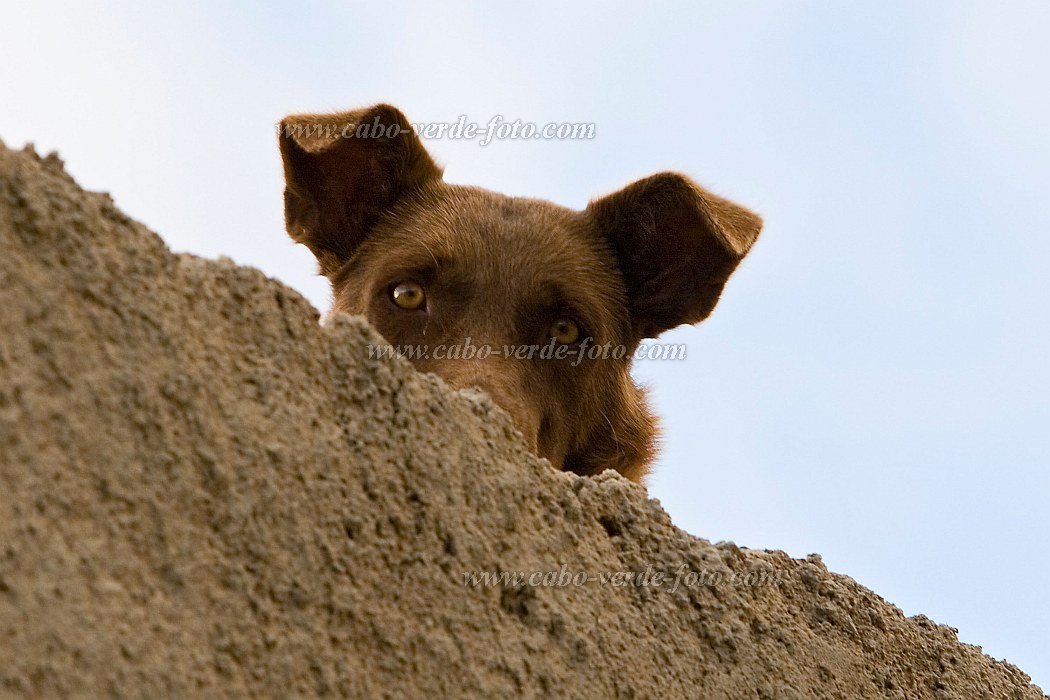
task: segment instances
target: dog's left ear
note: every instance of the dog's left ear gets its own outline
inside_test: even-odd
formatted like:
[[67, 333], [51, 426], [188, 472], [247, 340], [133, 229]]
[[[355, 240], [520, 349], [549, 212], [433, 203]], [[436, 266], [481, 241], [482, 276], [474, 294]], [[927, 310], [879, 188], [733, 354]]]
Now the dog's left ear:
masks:
[[429, 155], [404, 115], [391, 105], [380, 104], [366, 109], [331, 115], [295, 115], [287, 117], [280, 124], [279, 142], [285, 173], [285, 214], [287, 230], [293, 239], [308, 246], [318, 260], [322, 274], [332, 277], [352, 255], [382, 216], [400, 200], [441, 178], [442, 172]]
[[705, 190], [686, 177], [676, 173], [661, 173], [636, 182], [617, 192], [591, 202], [587, 211], [617, 256], [626, 284], [632, 324], [638, 338], [654, 337], [676, 325], [699, 323], [711, 313], [728, 278], [759, 236], [762, 219], [749, 210]]

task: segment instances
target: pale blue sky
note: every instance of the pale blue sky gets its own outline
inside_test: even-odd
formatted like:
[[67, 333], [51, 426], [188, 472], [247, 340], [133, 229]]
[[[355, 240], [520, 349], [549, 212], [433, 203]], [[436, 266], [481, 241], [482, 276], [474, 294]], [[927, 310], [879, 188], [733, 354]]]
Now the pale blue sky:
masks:
[[1015, 663], [1050, 688], [1050, 607], [1047, 602], [1050, 471], [1050, 235], [1050, 3], [1031, 2], [685, 3], [656, 10], [633, 3], [515, 5], [366, 2], [361, 10], [329, 2], [285, 3], [22, 3], [5, 9], [0, 56], [0, 135], [10, 147], [34, 140], [41, 150], [58, 149], [84, 187], [110, 191], [123, 209], [158, 232], [173, 248], [256, 266], [299, 290], [324, 311], [328, 292], [307, 251], [288, 242], [282, 226], [280, 169], [272, 124], [288, 112], [342, 109], [389, 101], [418, 121], [509, 119], [594, 122], [597, 136], [591, 141], [429, 141], [449, 180], [575, 206], [654, 171], [676, 169], [764, 214], [767, 228], [709, 322], [664, 336], [689, 345], [689, 360], [639, 365], [665, 423], [665, 448], [649, 488], [682, 528], [699, 536], [801, 555], [819, 551], [833, 570], [849, 575], [904, 609], [959, 628], [961, 638]]

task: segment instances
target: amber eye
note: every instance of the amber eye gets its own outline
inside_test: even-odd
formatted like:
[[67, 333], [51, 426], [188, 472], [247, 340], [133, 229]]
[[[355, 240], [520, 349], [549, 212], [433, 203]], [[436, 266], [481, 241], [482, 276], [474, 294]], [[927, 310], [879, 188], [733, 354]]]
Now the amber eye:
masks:
[[406, 281], [397, 284], [391, 288], [390, 295], [394, 303], [399, 307], [406, 310], [417, 310], [423, 307], [426, 300], [426, 296], [423, 287], [416, 282]]
[[554, 322], [550, 327], [548, 331], [550, 337], [554, 338], [558, 342], [564, 344], [570, 344], [576, 342], [580, 335], [579, 328], [577, 324], [572, 320], [567, 318], [562, 318]]

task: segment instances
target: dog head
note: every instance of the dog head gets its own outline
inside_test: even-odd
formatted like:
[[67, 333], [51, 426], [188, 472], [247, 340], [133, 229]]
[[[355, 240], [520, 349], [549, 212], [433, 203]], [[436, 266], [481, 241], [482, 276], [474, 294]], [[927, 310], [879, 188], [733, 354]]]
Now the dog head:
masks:
[[653, 455], [656, 427], [643, 395], [629, 375], [630, 362], [639, 343], [677, 325], [702, 321], [713, 309], [728, 278], [757, 238], [762, 222], [754, 213], [706, 191], [681, 174], [661, 173], [636, 182], [577, 211], [539, 200], [509, 197], [477, 188], [449, 185], [401, 113], [386, 104], [337, 115], [298, 115], [281, 121], [280, 146], [284, 164], [286, 226], [293, 239], [308, 246], [333, 286], [333, 311], [364, 315], [392, 345], [414, 349], [412, 360], [419, 370], [435, 372], [454, 388], [481, 388], [508, 412], [534, 450], [557, 467], [588, 475], [612, 468], [637, 481], [642, 478]]

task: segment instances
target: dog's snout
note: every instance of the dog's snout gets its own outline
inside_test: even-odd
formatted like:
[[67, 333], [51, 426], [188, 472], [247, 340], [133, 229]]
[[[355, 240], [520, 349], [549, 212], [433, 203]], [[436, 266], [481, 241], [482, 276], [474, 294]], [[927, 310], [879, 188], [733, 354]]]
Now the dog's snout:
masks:
[[478, 363], [472, 367], [454, 368], [439, 368], [437, 372], [448, 384], [461, 391], [468, 393], [484, 393], [509, 414], [516, 427], [524, 436], [533, 450], [537, 449], [537, 444], [540, 418], [537, 410], [530, 407], [522, 400], [523, 393], [514, 378]]

